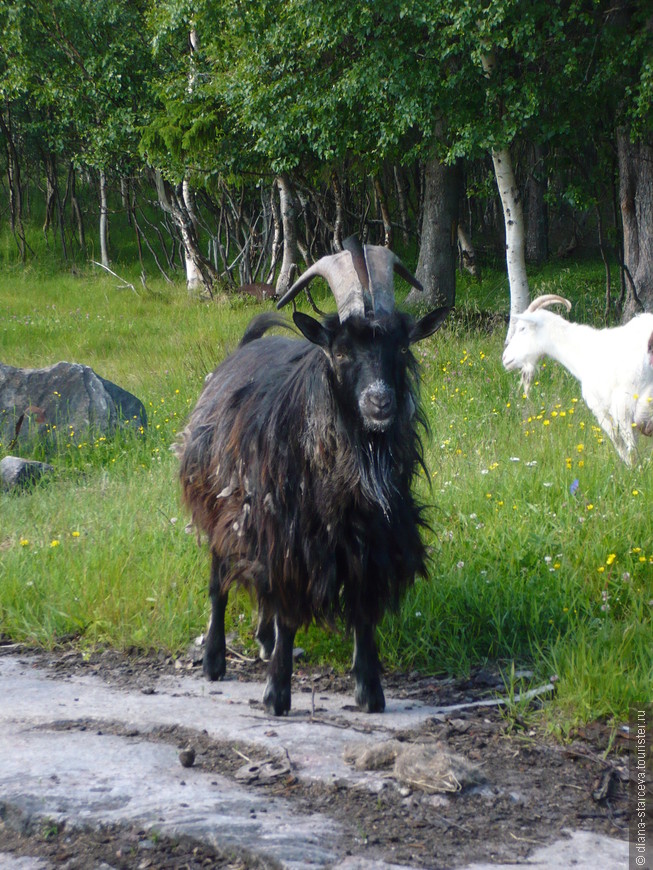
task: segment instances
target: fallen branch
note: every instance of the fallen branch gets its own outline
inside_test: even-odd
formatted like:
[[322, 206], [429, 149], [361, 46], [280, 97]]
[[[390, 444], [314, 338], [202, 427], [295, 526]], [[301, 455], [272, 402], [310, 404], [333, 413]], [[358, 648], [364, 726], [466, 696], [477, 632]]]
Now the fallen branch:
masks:
[[123, 286], [130, 289], [138, 296], [138, 292], [132, 283], [129, 282], [122, 278], [105, 265], [96, 261], [91, 261], [91, 263], [103, 269], [113, 276], [118, 280], [121, 281]]

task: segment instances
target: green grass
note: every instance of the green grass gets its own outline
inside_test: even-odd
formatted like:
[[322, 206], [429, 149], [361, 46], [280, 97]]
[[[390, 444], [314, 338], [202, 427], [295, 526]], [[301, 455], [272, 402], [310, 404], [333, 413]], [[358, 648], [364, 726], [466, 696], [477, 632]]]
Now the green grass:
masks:
[[[503, 372], [500, 359], [505, 330], [468, 329], [475, 311], [507, 309], [507, 282], [502, 272], [488, 270], [481, 283], [462, 278], [457, 314], [448, 327], [416, 348], [423, 365], [423, 394], [431, 430], [425, 441], [430, 480], [419, 479], [420, 496], [429, 504], [431, 571], [409, 593], [399, 614], [386, 617], [379, 634], [386, 666], [463, 675], [475, 666], [496, 660], [508, 673], [511, 661], [534, 669], [536, 682], [556, 675], [557, 697], [546, 709], [549, 718], [563, 727], [595, 717], [623, 718], [629, 706], [651, 700], [653, 681], [653, 523], [649, 506], [653, 490], [653, 464], [628, 469], [622, 464], [580, 399], [579, 385], [556, 363], [544, 364], [527, 400], [522, 396], [516, 375]], [[65, 438], [48, 457], [56, 472], [28, 493], [0, 493], [0, 631], [5, 637], [49, 648], [71, 638], [80, 645], [179, 651], [206, 628], [208, 555], [185, 530], [187, 520], [179, 504], [175, 459], [169, 448], [201, 390], [204, 374], [232, 348], [257, 306], [242, 302], [211, 304], [189, 301], [184, 288], [149, 279], [147, 291], [135, 279], [133, 292], [98, 270], [56, 271], [46, 264], [19, 269], [5, 264], [0, 273], [0, 360], [15, 365], [40, 367], [64, 359], [84, 363], [137, 395], [147, 408], [150, 424], [145, 434], [123, 432], [112, 440]], [[591, 263], [542, 270], [533, 280], [532, 292], [561, 292], [576, 302], [571, 316], [598, 324], [603, 307], [603, 267]], [[313, 628], [297, 637], [311, 658], [346, 666], [351, 652], [348, 640]], [[230, 626], [248, 636], [253, 618], [247, 599], [238, 595], [230, 605]], [[134, 280], [134, 271], [117, 265], [116, 271]]]

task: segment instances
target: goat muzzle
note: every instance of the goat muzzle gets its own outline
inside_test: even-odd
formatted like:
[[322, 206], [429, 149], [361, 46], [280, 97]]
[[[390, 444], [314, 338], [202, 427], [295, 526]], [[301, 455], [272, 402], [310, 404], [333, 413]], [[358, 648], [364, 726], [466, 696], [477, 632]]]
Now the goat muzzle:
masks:
[[397, 405], [394, 391], [383, 381], [376, 381], [364, 389], [360, 396], [359, 407], [365, 427], [369, 430], [376, 431], [384, 431], [391, 425], [396, 415]]

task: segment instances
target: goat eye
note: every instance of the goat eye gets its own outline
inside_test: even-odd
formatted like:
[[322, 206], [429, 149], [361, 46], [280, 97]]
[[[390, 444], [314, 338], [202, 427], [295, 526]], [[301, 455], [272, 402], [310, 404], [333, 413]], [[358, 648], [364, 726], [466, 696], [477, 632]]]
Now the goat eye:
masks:
[[400, 352], [403, 354], [404, 354], [408, 353], [409, 347], [407, 346], [403, 346], [400, 348]]

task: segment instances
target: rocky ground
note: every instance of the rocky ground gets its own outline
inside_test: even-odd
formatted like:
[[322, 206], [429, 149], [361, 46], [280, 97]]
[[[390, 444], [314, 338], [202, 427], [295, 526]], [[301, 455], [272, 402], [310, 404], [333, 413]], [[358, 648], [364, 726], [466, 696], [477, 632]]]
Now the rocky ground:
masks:
[[[565, 831], [589, 831], [625, 841], [628, 835], [628, 761], [626, 736], [600, 724], [578, 732], [572, 740], [563, 744], [539, 732], [533, 725], [494, 706], [462, 707], [427, 719], [391, 735], [402, 744], [438, 745], [465, 758], [480, 773], [479, 782], [457, 792], [443, 792], [399, 782], [389, 775], [385, 787], [370, 790], [336, 779], [327, 782], [307, 779], [293, 766], [291, 745], [286, 763], [262, 747], [248, 742], [216, 740], [200, 721], [195, 728], [167, 724], [141, 733], [119, 721], [78, 718], [58, 721], [57, 728], [81, 733], [88, 730], [170, 745], [179, 750], [192, 746], [194, 757], [186, 775], [217, 772], [264, 796], [284, 798], [303, 816], [315, 813], [334, 821], [340, 830], [337, 849], [341, 862], [354, 859], [408, 867], [460, 867], [476, 862], [497, 863], [523, 860], [537, 848], [563, 837]], [[250, 868], [279, 866], [276, 859], [247, 850], [224, 847], [186, 836], [158, 836], [140, 825], [79, 826], [26, 819], [0, 795], [0, 853], [44, 858], [43, 867], [90, 868]], [[25, 653], [31, 667], [44, 669], [53, 681], [91, 675], [122, 692], [155, 693], [162, 677], [180, 677], [185, 681], [201, 680], [198, 656], [193, 653], [176, 661], [161, 655], [125, 656], [112, 652], [83, 656], [77, 650], [55, 653]], [[444, 680], [412, 674], [385, 674], [386, 695], [439, 708], [493, 698], [504, 689], [498, 675], [485, 669], [466, 681]], [[308, 668], [298, 662], [293, 680], [293, 696], [311, 695], [310, 716], [319, 721], [321, 695], [342, 694], [342, 711], [352, 705], [352, 680], [327, 668]], [[230, 679], [242, 682], [264, 679], [264, 666], [235, 652], [229, 664]], [[365, 736], [366, 727], [343, 716], [329, 719], [332, 726], [350, 732], [352, 743]], [[0, 652], [15, 655], [21, 651], [6, 645]], [[259, 712], [259, 702], [249, 701], [254, 712]], [[268, 734], [279, 726], [272, 717]]]

